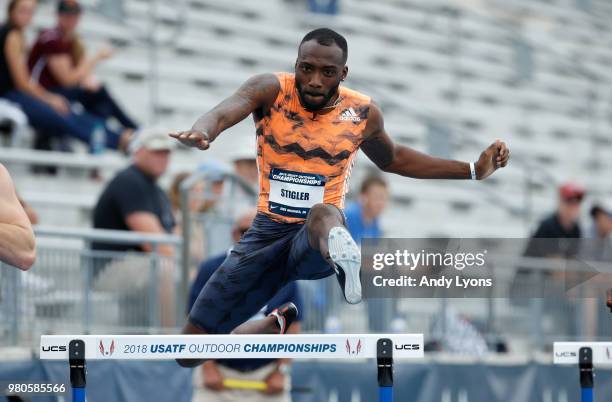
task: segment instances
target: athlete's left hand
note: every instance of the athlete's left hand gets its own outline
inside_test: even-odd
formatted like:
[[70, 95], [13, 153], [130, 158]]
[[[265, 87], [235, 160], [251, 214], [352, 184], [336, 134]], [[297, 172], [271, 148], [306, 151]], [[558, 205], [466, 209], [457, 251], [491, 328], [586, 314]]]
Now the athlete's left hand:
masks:
[[264, 380], [267, 385], [265, 392], [267, 394], [278, 394], [283, 392], [285, 384], [285, 377], [279, 370], [275, 370]]
[[498, 139], [482, 152], [475, 166], [476, 174], [478, 180], [484, 179], [491, 175], [494, 171], [507, 165], [511, 153], [505, 143]]

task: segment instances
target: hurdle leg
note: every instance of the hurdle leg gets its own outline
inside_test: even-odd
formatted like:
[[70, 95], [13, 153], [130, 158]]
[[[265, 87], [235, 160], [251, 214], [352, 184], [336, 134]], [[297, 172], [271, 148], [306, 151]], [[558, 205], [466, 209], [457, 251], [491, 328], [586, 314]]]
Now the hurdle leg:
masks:
[[593, 354], [591, 347], [582, 347], [579, 351], [579, 364], [580, 374], [581, 396], [581, 402], [594, 402], [594, 395], [593, 391], [594, 383]]
[[71, 340], [68, 347], [69, 356], [70, 378], [72, 389], [72, 402], [86, 402], [86, 373], [85, 350], [85, 343], [81, 340]]
[[382, 338], [377, 341], [377, 358], [378, 374], [379, 396], [379, 402], [393, 402], [393, 342], [387, 338]]

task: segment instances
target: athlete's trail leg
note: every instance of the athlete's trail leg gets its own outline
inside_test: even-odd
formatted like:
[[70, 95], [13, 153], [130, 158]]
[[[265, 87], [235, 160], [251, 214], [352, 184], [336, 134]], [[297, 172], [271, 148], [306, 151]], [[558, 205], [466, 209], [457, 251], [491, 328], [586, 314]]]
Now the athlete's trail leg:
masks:
[[239, 334], [237, 335], [246, 334], [279, 334], [279, 326], [276, 317], [272, 316], [268, 316], [264, 318], [257, 320], [251, 320], [244, 323], [235, 328], [232, 332], [232, 334]]
[[[230, 334], [274, 334], [285, 333], [287, 329], [296, 318], [298, 313], [296, 306], [290, 302], [277, 308], [265, 318], [257, 320], [251, 320], [243, 323], [234, 329]], [[188, 321], [183, 330], [183, 334], [196, 335], [207, 335], [206, 331], [194, 325]], [[195, 367], [203, 363], [206, 359], [176, 359], [177, 363], [183, 367]]]
[[[232, 331], [232, 334], [279, 334], [279, 327], [276, 316], [268, 316], [262, 319], [249, 321], [242, 324]], [[199, 328], [188, 322], [183, 329], [183, 334], [198, 335], [207, 335], [206, 331]], [[183, 367], [195, 367], [205, 362], [205, 359], [176, 359], [178, 364]]]

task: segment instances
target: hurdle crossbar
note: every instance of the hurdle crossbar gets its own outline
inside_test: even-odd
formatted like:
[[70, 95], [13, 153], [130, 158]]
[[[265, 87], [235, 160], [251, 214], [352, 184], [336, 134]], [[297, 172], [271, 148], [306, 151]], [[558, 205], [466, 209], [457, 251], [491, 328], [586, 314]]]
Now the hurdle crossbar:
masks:
[[554, 352], [554, 364], [569, 365], [575, 365], [579, 364], [580, 348], [590, 348], [592, 351], [592, 361], [594, 365], [612, 365], [612, 342], [555, 342], [553, 350]]
[[424, 357], [423, 334], [327, 334], [323, 335], [311, 334], [289, 335], [45, 335], [41, 336], [40, 359], [68, 360], [70, 368], [70, 375], [73, 392], [73, 402], [86, 402], [86, 360], [148, 360], [195, 359], [292, 358], [321, 359], [353, 359], [376, 358], [378, 367], [379, 402], [393, 402], [393, 358], [415, 359]]
[[391, 340], [393, 345], [393, 357], [398, 359], [409, 358], [423, 358], [423, 334], [302, 334], [290, 335], [285, 335], [45, 335], [41, 336], [40, 359], [68, 360], [68, 344], [74, 340], [80, 340], [84, 342], [85, 359], [91, 360], [102, 359], [137, 360], [195, 359], [291, 358], [331, 359], [377, 358], [377, 341], [383, 338]]

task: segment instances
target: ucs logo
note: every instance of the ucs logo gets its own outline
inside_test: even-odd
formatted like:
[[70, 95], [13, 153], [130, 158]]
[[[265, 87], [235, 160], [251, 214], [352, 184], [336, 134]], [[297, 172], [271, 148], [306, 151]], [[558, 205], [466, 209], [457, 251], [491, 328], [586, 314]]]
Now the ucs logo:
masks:
[[565, 358], [574, 357], [578, 356], [576, 352], [568, 351], [564, 351], [566, 352], [555, 352], [555, 356], [561, 358]]
[[412, 351], [420, 350], [420, 345], [418, 344], [403, 344], [401, 345], [397, 344], [394, 346], [396, 350], [414, 350]]
[[352, 356], [356, 356], [360, 354], [362, 347], [362, 342], [360, 338], [355, 345], [352, 345], [352, 344], [348, 338], [346, 341], [346, 349], [348, 354]]
[[63, 352], [67, 351], [67, 347], [63, 345], [61, 346], [53, 345], [51, 346], [42, 346], [42, 351], [45, 352]]
[[112, 356], [114, 352], [115, 348], [115, 344], [114, 340], [112, 340], [109, 346], [107, 347], [106, 348], [102, 340], [100, 340], [99, 345], [99, 350], [102, 356], [107, 357]]

